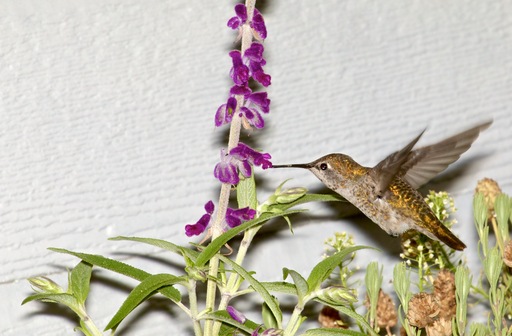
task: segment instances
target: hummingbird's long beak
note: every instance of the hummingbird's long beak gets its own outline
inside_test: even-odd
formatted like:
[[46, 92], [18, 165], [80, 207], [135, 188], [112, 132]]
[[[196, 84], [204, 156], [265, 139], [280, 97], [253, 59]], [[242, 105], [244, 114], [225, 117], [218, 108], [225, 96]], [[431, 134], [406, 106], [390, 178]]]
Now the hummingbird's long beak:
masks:
[[307, 163], [305, 164], [293, 164], [277, 165], [273, 165], [272, 168], [300, 168], [309, 169], [313, 167], [312, 163]]

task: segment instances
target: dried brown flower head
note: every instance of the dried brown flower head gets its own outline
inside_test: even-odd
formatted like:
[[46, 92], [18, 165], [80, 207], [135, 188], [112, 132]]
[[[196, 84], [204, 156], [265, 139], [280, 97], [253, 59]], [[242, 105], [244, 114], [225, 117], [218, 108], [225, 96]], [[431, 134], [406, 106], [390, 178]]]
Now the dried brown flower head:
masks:
[[497, 182], [489, 178], [484, 178], [478, 182], [474, 193], [481, 193], [483, 194], [490, 218], [494, 213], [494, 206], [496, 197], [502, 193], [502, 191]]
[[447, 318], [449, 321], [455, 315], [457, 306], [456, 307], [455, 286], [455, 278], [453, 273], [447, 270], [441, 270], [438, 274], [434, 282], [434, 294], [436, 301], [440, 307], [441, 311], [440, 316], [442, 318]]
[[397, 324], [397, 314], [394, 303], [390, 296], [381, 290], [379, 291], [379, 295], [376, 314], [377, 314], [377, 325], [381, 328], [385, 328], [388, 330], [393, 327]]
[[441, 318], [437, 320], [432, 324], [433, 325], [427, 327], [427, 335], [432, 336], [451, 336], [452, 334], [452, 326], [451, 319]]
[[503, 261], [508, 267], [512, 267], [512, 240], [508, 240], [504, 249], [503, 256]]
[[433, 295], [426, 293], [418, 293], [413, 296], [409, 302], [409, 305], [407, 315], [410, 324], [420, 328], [424, 328], [432, 324], [437, 319], [440, 312], [439, 306], [437, 304]]
[[347, 329], [348, 327], [342, 320], [340, 315], [338, 311], [337, 310], [333, 308], [328, 306], [324, 306], [319, 315], [318, 320], [322, 328], [332, 328]]

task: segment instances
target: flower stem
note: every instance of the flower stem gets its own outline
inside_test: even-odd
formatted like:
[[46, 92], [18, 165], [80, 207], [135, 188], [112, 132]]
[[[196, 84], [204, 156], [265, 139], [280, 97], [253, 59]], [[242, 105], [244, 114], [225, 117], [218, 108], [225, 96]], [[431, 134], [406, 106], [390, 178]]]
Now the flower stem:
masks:
[[196, 289], [196, 285], [197, 281], [193, 279], [189, 279], [188, 286], [187, 286], [189, 298], [190, 314], [192, 318], [193, 322], [194, 334], [197, 336], [203, 336], [201, 324], [197, 318], [198, 313]]
[[[229, 195], [231, 188], [230, 184], [223, 183], [221, 187], [216, 217], [212, 227], [212, 241], [223, 233], [223, 223], [227, 210], [229, 199]], [[216, 280], [218, 276], [219, 260], [216, 256], [210, 260], [209, 277], [207, 287], [206, 311], [214, 311], [217, 284]], [[239, 110], [243, 103], [244, 97], [241, 95], [236, 95], [237, 105], [231, 124], [228, 145], [228, 151], [237, 146], [239, 141], [242, 121], [239, 115]], [[247, 22], [243, 25], [241, 51], [242, 55], [252, 42], [252, 33], [249, 24], [253, 16], [256, 0], [246, 0], [246, 5], [248, 17]], [[205, 335], [216, 335], [213, 331], [214, 329], [218, 331], [220, 327], [220, 322], [215, 322], [212, 320], [205, 321]]]

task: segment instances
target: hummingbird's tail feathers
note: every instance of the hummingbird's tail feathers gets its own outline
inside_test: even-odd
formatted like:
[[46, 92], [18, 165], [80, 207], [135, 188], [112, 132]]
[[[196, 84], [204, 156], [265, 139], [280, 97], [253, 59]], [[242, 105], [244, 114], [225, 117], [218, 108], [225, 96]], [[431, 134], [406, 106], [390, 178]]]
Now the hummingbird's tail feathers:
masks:
[[461, 251], [465, 249], [466, 245], [445, 226], [440, 222], [437, 230], [430, 232], [426, 231], [422, 231], [422, 233], [426, 234], [429, 238], [440, 241], [451, 248], [455, 250]]

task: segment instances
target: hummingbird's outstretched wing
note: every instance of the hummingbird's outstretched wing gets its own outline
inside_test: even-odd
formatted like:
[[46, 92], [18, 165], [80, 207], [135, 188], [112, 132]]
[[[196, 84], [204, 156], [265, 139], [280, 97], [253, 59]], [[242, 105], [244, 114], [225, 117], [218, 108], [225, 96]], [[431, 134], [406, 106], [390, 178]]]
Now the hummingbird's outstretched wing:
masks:
[[484, 123], [448, 138], [438, 143], [410, 151], [407, 158], [404, 162], [398, 174], [414, 188], [418, 188], [436, 176], [459, 158], [461, 154], [468, 150], [472, 144], [477, 138], [480, 132], [488, 128], [492, 124], [492, 120]]
[[377, 183], [377, 192], [380, 197], [382, 197], [390, 184], [397, 174], [399, 174], [404, 164], [410, 160], [409, 158], [411, 153], [411, 151], [414, 146], [426, 130], [423, 130], [420, 134], [402, 149], [401, 150], [391, 154], [372, 168], [370, 169], [369, 173]]

